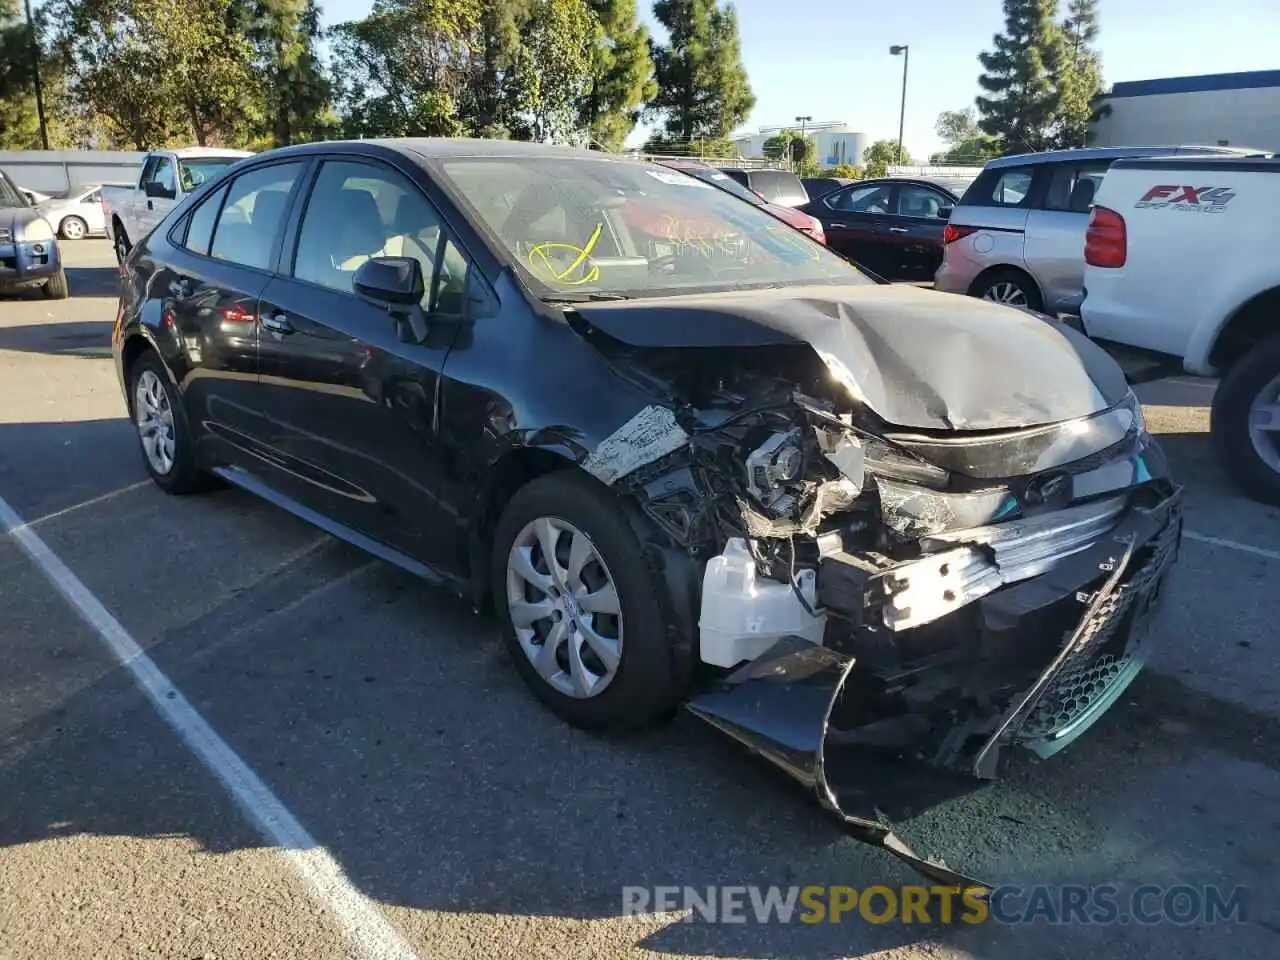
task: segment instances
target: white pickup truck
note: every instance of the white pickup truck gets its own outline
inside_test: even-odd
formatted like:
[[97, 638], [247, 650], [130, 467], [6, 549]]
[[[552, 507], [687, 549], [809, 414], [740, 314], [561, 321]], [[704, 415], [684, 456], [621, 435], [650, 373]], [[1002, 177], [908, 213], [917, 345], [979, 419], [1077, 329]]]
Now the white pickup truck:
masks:
[[1211, 433], [1223, 465], [1244, 492], [1263, 503], [1280, 504], [1280, 255], [1280, 157], [1178, 158], [1120, 160], [1111, 166], [1095, 197], [1086, 237], [1084, 287], [1081, 320], [1085, 333], [1117, 352], [1137, 350], [1157, 361], [1152, 370], [1171, 373], [1171, 367], [1194, 375], [1222, 377], [1212, 404]]
[[252, 154], [246, 151], [214, 148], [190, 147], [149, 152], [143, 160], [137, 185], [130, 187], [103, 187], [102, 203], [107, 236], [111, 241], [121, 263], [134, 243], [146, 236], [182, 198], [235, 162]]

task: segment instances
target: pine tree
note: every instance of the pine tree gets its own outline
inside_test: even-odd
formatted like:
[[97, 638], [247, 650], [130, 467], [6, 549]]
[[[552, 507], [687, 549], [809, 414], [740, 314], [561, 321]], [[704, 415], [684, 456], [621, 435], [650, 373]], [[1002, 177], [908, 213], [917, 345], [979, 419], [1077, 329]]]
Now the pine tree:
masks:
[[638, 121], [642, 106], [655, 96], [658, 91], [647, 29], [637, 23], [636, 0], [589, 0], [589, 5], [600, 23], [601, 35], [594, 49], [591, 86], [580, 107], [580, 122], [595, 145], [607, 150], [619, 150]]
[[687, 144], [697, 138], [724, 138], [746, 119], [756, 102], [741, 60], [736, 13], [731, 4], [719, 9], [716, 0], [659, 0], [654, 6], [654, 15], [669, 33], [669, 44], [654, 47], [653, 54], [659, 92], [650, 107], [665, 116], [666, 138]]
[[273, 145], [280, 146], [324, 138], [330, 127], [330, 85], [321, 66], [317, 49], [320, 35], [319, 10], [314, 0], [255, 0], [251, 21], [245, 29], [255, 48], [257, 72], [262, 84], [261, 102], [262, 124]]
[[1056, 22], [1057, 0], [1004, 0], [1005, 32], [992, 38], [994, 49], [978, 56], [984, 70], [978, 82], [987, 95], [976, 98], [982, 131], [1003, 140], [1006, 150], [1031, 153], [1053, 145], [1059, 97], [1053, 73], [1063, 56], [1061, 29]]
[[1056, 146], [1065, 148], [1085, 146], [1090, 124], [1094, 116], [1094, 104], [1101, 88], [1102, 79], [1098, 54], [1092, 45], [1099, 35], [1098, 0], [1069, 0], [1068, 15], [1063, 22], [1061, 53], [1055, 72], [1055, 83], [1058, 93], [1058, 113], [1055, 129]]
[[40, 147], [39, 129], [36, 109], [29, 30], [24, 17], [20, 12], [18, 0], [0, 0], [0, 149], [31, 149]]

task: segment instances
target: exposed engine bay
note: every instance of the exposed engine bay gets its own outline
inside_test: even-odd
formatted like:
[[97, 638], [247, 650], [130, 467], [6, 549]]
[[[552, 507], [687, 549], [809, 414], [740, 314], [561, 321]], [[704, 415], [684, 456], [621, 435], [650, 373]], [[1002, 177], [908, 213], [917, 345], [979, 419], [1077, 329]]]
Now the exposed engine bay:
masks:
[[[674, 541], [706, 564], [701, 590], [700, 661], [721, 672], [688, 708], [804, 782], [853, 829], [941, 882], [975, 884], [970, 878], [915, 853], [894, 834], [865, 772], [889, 762], [982, 779], [996, 778], [1012, 746], [1048, 758], [1075, 740], [1113, 703], [1144, 663], [1151, 614], [1182, 534], [1179, 496], [1132, 394], [1088, 417], [1001, 431], [935, 431], [894, 427], [850, 395], [811, 346], [798, 344], [756, 349], [615, 350], [617, 367], [665, 401], [643, 410], [583, 465], [604, 481], [629, 492]], [[831, 773], [836, 755], [850, 760], [843, 778]]]

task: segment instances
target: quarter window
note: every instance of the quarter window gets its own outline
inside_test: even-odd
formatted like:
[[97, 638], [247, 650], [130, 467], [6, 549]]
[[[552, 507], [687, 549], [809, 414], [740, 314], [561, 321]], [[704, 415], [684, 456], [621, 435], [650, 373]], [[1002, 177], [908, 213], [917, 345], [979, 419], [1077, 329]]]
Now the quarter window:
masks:
[[1032, 181], [1032, 172], [1028, 169], [1015, 169], [1004, 172], [995, 183], [990, 199], [994, 204], [1002, 206], [1015, 206], [1022, 205], [1027, 199], [1031, 189]]
[[[321, 167], [302, 221], [293, 269], [294, 277], [349, 294], [356, 269], [371, 258], [383, 256], [413, 257], [421, 265], [425, 287], [423, 307], [438, 302], [443, 310], [447, 301], [462, 304], [468, 263], [451, 241], [447, 241], [438, 276], [435, 268], [443, 224], [436, 210], [412, 182], [389, 168], [345, 161], [328, 161]], [[437, 301], [430, 300], [437, 279], [439, 283]]]
[[290, 193], [302, 167], [302, 163], [292, 162], [257, 168], [238, 176], [227, 189], [226, 196], [213, 236], [210, 253], [215, 258], [262, 270], [271, 270], [275, 242], [287, 212]]
[[1088, 213], [1094, 197], [1108, 168], [1108, 163], [1089, 164], [1061, 164], [1054, 169], [1045, 200], [1045, 209], [1083, 213]]
[[208, 255], [218, 213], [228, 188], [224, 186], [211, 196], [200, 203], [190, 217], [186, 237], [183, 246], [190, 251], [203, 255]]

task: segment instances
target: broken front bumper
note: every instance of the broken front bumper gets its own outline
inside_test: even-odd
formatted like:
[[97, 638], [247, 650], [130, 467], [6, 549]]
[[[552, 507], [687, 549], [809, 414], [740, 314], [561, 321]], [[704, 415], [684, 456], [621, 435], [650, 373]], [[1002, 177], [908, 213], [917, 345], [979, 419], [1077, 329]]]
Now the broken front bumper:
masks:
[[1151, 506], [1130, 506], [1113, 528], [1028, 580], [996, 589], [969, 605], [974, 616], [965, 621], [985, 636], [1003, 637], [1003, 650], [1028, 648], [1026, 630], [1052, 630], [1066, 622], [1058, 643], [1050, 639], [1051, 660], [1029, 669], [1007, 656], [955, 667], [957, 681], [940, 695], [924, 696], [913, 682], [930, 671], [923, 667], [890, 674], [834, 646], [818, 646], [797, 637], [786, 638], [727, 677], [721, 687], [689, 701], [689, 710], [765, 757], [812, 790], [858, 839], [885, 848], [937, 882], [974, 887], [987, 886], [940, 862], [916, 853], [893, 832], [891, 812], [909, 814], [973, 789], [977, 781], [995, 778], [1009, 746], [1043, 757], [1053, 756], [1084, 733], [1123, 692], [1147, 660], [1160, 593], [1181, 541], [1181, 489], [1176, 488]]

